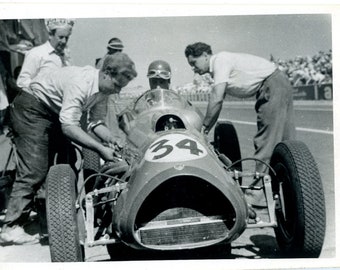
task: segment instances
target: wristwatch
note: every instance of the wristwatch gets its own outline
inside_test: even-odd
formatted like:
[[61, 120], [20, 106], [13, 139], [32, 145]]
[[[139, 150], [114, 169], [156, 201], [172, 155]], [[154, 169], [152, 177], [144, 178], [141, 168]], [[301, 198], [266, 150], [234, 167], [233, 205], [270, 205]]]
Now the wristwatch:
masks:
[[88, 132], [90, 131], [94, 132], [94, 130], [97, 126], [101, 125], [105, 125], [105, 122], [103, 120], [99, 120], [99, 121], [89, 123], [88, 127], [87, 128]]

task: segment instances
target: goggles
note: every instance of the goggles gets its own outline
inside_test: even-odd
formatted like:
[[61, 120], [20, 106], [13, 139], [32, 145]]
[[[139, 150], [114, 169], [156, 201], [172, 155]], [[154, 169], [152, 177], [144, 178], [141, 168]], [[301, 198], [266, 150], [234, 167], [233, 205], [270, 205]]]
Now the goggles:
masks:
[[149, 70], [147, 76], [149, 78], [158, 78], [156, 77], [161, 78], [167, 80], [171, 78], [171, 72], [162, 70], [157, 70], [151, 69], [153, 70]]

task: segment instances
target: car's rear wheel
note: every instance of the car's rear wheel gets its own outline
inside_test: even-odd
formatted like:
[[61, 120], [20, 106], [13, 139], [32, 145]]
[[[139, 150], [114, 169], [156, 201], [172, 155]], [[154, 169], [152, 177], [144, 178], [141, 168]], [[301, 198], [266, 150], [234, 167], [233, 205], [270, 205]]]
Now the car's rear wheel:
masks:
[[323, 188], [319, 172], [315, 160], [307, 147], [304, 143], [297, 141], [285, 141], [277, 145], [274, 150], [270, 163], [276, 173], [276, 177], [271, 173], [273, 193], [279, 198], [276, 210], [276, 216], [278, 225], [275, 229], [276, 238], [279, 246], [286, 257], [316, 258], [320, 255], [324, 239], [325, 231], [325, 206]]
[[[218, 152], [224, 155], [229, 158], [231, 162], [235, 162], [241, 159], [241, 154], [239, 142], [236, 130], [232, 123], [228, 121], [217, 122], [215, 129], [214, 136], [214, 145]], [[236, 164], [231, 168], [242, 172], [242, 162]]]
[[46, 180], [47, 182], [47, 193], [46, 204], [47, 220], [51, 258], [52, 262], [76, 262], [84, 260], [84, 249], [79, 240], [79, 232], [75, 202], [76, 198], [76, 177], [74, 172], [69, 165], [64, 164], [60, 164], [51, 167]]

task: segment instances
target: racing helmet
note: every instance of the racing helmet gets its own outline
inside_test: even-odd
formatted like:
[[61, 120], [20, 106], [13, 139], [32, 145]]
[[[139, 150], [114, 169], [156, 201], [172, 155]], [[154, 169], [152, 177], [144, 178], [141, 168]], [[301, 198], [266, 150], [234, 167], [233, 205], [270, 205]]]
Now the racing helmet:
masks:
[[156, 60], [149, 64], [147, 76], [149, 79], [152, 78], [161, 78], [167, 80], [169, 80], [171, 77], [171, 70], [170, 66], [166, 61], [160, 60]]

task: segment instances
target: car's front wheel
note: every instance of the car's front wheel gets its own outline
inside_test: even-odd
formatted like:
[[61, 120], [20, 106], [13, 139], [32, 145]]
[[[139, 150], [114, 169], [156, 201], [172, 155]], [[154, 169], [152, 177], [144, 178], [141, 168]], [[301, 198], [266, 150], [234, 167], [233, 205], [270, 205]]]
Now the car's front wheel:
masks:
[[316, 258], [320, 255], [323, 244], [325, 232], [325, 204], [322, 184], [320, 176], [315, 160], [307, 147], [304, 143], [297, 141], [286, 141], [278, 144], [275, 148], [270, 163], [276, 173], [276, 177], [271, 173], [273, 193], [278, 200], [276, 206], [277, 227], [275, 229], [276, 238], [279, 246], [286, 257]]
[[64, 164], [60, 164], [51, 167], [46, 180], [47, 182], [47, 193], [46, 204], [47, 220], [51, 258], [52, 262], [76, 262], [84, 260], [84, 249], [79, 240], [79, 230], [77, 220], [76, 203], [75, 205], [76, 195], [76, 177], [74, 172], [69, 165]]

